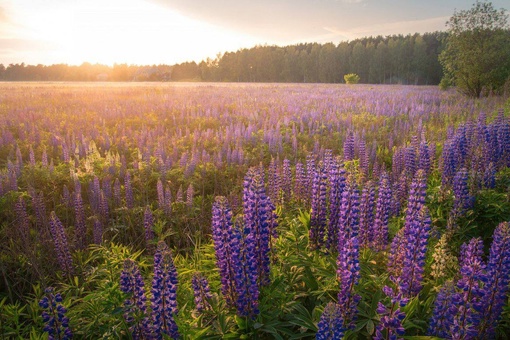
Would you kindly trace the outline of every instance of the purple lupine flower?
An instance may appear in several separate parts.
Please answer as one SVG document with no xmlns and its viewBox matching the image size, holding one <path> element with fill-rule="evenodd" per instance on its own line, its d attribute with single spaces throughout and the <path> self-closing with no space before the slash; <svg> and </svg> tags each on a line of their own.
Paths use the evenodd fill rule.
<svg viewBox="0 0 510 340">
<path fill-rule="evenodd" d="M 152 252 L 153 248 L 154 234 L 153 230 L 154 220 L 152 212 L 149 206 L 146 206 L 146 208 L 144 212 L 144 224 L 145 236 L 146 248 L 150 251 L 148 252 Z"/>
<path fill-rule="evenodd" d="M 121 205 L 121 186 L 120 182 L 118 178 L 116 178 L 114 182 L 113 189 L 114 204 L 116 207 L 120 207 Z"/>
<path fill-rule="evenodd" d="M 450 334 L 450 328 L 452 327 L 454 315 L 456 315 L 458 311 L 458 307 L 453 301 L 455 293 L 455 288 L 452 282 L 448 280 L 440 290 L 435 300 L 433 314 L 429 326 L 428 335 L 436 336 L 442 338 L 447 338 Z"/>
<path fill-rule="evenodd" d="M 131 177 L 129 172 L 127 172 L 126 171 L 124 187 L 125 185 L 125 191 L 126 205 L 127 209 L 132 209 L 134 206 L 134 198 L 133 191 L 131 183 Z"/>
<path fill-rule="evenodd" d="M 100 190 L 99 197 L 99 213 L 103 221 L 106 223 L 108 222 L 109 215 L 109 211 L 108 202 L 107 198 L 103 191 L 104 190 Z"/>
<path fill-rule="evenodd" d="M 48 159 L 47 154 L 46 147 L 44 147 L 43 150 L 41 158 L 41 163 L 44 168 L 48 167 Z"/>
<path fill-rule="evenodd" d="M 283 202 L 285 203 L 289 202 L 291 196 L 292 180 L 292 174 L 291 169 L 290 162 L 288 159 L 284 159 L 283 163 L 282 174 L 282 182 L 283 198 Z"/>
<path fill-rule="evenodd" d="M 190 183 L 186 191 L 186 204 L 189 208 L 190 207 L 194 204 L 193 203 L 194 189 L 192 184 Z"/>
<path fill-rule="evenodd" d="M 63 300 L 60 293 L 54 294 L 54 289 L 51 287 L 46 288 L 44 297 L 39 302 L 39 306 L 43 309 L 42 316 L 44 324 L 43 331 L 49 334 L 48 339 L 53 340 L 59 339 L 60 340 L 72 339 L 72 332 L 69 326 L 69 319 L 64 315 L 67 313 L 67 309 L 61 304 Z"/>
<path fill-rule="evenodd" d="M 161 180 L 162 179 L 158 179 L 157 184 L 157 193 L 159 208 L 164 211 L 165 211 L 165 202 L 166 204 L 165 198 L 165 194 L 163 184 Z"/>
<path fill-rule="evenodd" d="M 232 213 L 225 197 L 217 197 L 212 207 L 212 237 L 214 242 L 215 254 L 217 259 L 216 264 L 219 269 L 221 282 L 221 290 L 226 302 L 227 306 L 234 307 L 237 297 L 235 273 L 234 267 L 233 250 L 233 246 L 239 246 L 239 243 L 234 242 L 238 232 L 233 228 L 232 221 Z"/>
<path fill-rule="evenodd" d="M 21 196 L 15 203 L 14 209 L 16 216 L 17 222 L 17 226 L 16 230 L 20 238 L 21 243 L 25 249 L 30 249 L 30 242 L 29 244 L 30 236 L 30 228 L 29 230 L 30 225 L 29 216 L 26 209 L 26 205 L 24 200 Z"/>
<path fill-rule="evenodd" d="M 359 233 L 359 191 L 355 182 L 354 178 L 352 176 L 347 179 L 345 188 L 342 193 L 341 207 L 339 211 L 338 224 L 338 230 L 344 232 L 347 239 L 354 236 L 358 237 Z M 338 251 L 340 252 L 342 246 L 339 242 L 338 247 Z"/>
<path fill-rule="evenodd" d="M 409 195 L 408 204 L 406 212 L 406 224 L 412 222 L 418 214 L 425 203 L 427 184 L 427 180 L 426 175 L 424 171 L 420 169 L 416 173 L 415 177 L 414 177 L 409 191 Z"/>
<path fill-rule="evenodd" d="M 100 244 L 102 243 L 103 231 L 103 226 L 100 220 L 99 219 L 95 219 L 94 224 L 93 233 L 93 237 L 94 243 L 99 245 Z"/>
<path fill-rule="evenodd" d="M 453 203 L 452 215 L 454 218 L 462 215 L 468 210 L 473 207 L 474 198 L 470 196 L 469 192 L 468 183 L 468 173 L 466 169 L 462 167 L 456 174 L 453 181 L 454 205 Z"/>
<path fill-rule="evenodd" d="M 64 185 L 63 188 L 62 203 L 68 207 L 70 207 L 73 205 L 71 197 L 71 195 L 67 186 L 68 185 Z"/>
<path fill-rule="evenodd" d="M 315 162 L 314 157 L 310 154 L 308 154 L 306 158 L 306 168 L 307 182 L 308 182 L 306 187 L 307 189 L 308 195 L 306 196 L 311 197 L 312 197 L 313 187 L 313 183 L 315 176 L 316 171 L 317 171 Z"/>
<path fill-rule="evenodd" d="M 417 169 L 417 160 L 416 149 L 412 146 L 405 148 L 404 154 L 405 170 L 408 176 L 413 178 Z"/>
<path fill-rule="evenodd" d="M 486 280 L 483 289 L 483 296 L 480 311 L 482 318 L 477 330 L 480 338 L 491 338 L 495 337 L 495 328 L 500 318 L 504 307 L 507 303 L 507 294 L 510 281 L 510 222 L 503 222 L 498 225 L 493 234 L 493 241 L 490 250 L 487 266 Z"/>
<path fill-rule="evenodd" d="M 56 215 L 54 211 L 52 211 L 50 217 L 50 230 L 54 243 L 57 254 L 57 259 L 61 269 L 65 274 L 70 275 L 73 273 L 73 268 L 72 259 L 64 228 L 61 222 Z"/>
<path fill-rule="evenodd" d="M 346 137 L 346 138 L 343 145 L 343 157 L 344 161 L 349 161 L 354 159 L 354 149 L 355 145 L 354 140 L 354 135 L 350 132 Z"/>
<path fill-rule="evenodd" d="M 319 169 L 314 173 L 314 177 L 312 187 L 311 212 L 310 223 L 309 238 L 310 247 L 313 249 L 320 249 L 324 244 L 325 232 L 327 220 L 326 210 L 327 175 L 321 166 Z"/>
<path fill-rule="evenodd" d="M 362 140 L 359 143 L 358 149 L 359 153 L 359 167 L 360 171 L 364 176 L 364 178 L 367 178 L 369 174 L 369 157 L 365 142 L 366 141 Z"/>
<path fill-rule="evenodd" d="M 335 162 L 332 162 L 329 173 L 329 207 L 328 232 L 326 240 L 326 248 L 332 250 L 338 245 L 338 227 L 341 211 L 342 195 L 346 185 L 345 170 Z"/>
<path fill-rule="evenodd" d="M 333 302 L 329 302 L 324 309 L 319 322 L 317 326 L 316 340 L 336 340 L 341 339 L 344 335 L 345 329 L 343 325 L 344 323 L 340 309 L 339 305 Z"/>
<path fill-rule="evenodd" d="M 175 202 L 179 203 L 183 203 L 184 202 L 183 199 L 183 190 L 182 185 L 180 185 L 178 190 L 176 194 L 176 198 Z"/>
<path fill-rule="evenodd" d="M 482 180 L 483 187 L 488 189 L 492 189 L 495 187 L 496 183 L 496 167 L 495 169 L 494 163 L 490 162 L 485 169 Z"/>
<path fill-rule="evenodd" d="M 82 197 L 80 192 L 76 192 L 74 201 L 75 219 L 75 229 L 76 247 L 79 249 L 84 249 L 86 245 L 86 228 L 85 219 L 86 221 L 83 202 Z"/>
<path fill-rule="evenodd" d="M 123 293 L 128 294 L 128 298 L 124 302 L 124 317 L 130 329 L 133 339 L 144 339 L 151 335 L 150 320 L 146 317 L 147 307 L 147 300 L 144 288 L 144 282 L 138 266 L 134 260 L 126 259 L 123 265 L 123 269 L 120 278 L 120 289 Z"/>
<path fill-rule="evenodd" d="M 305 169 L 302 163 L 298 162 L 295 166 L 294 197 L 299 200 L 305 201 L 307 198 L 308 186 L 307 179 L 305 171 Z"/>
<path fill-rule="evenodd" d="M 368 181 L 362 191 L 362 194 L 360 202 L 360 214 L 359 227 L 360 231 L 359 233 L 360 247 L 367 247 L 373 240 L 372 228 L 374 224 L 374 216 L 375 194 L 375 189 L 372 181 Z"/>
<path fill-rule="evenodd" d="M 499 149 L 500 161 L 501 167 L 510 167 L 510 124 L 508 120 L 504 118 L 504 113 L 503 109 L 498 110 L 499 125 L 498 123 L 497 137 Z"/>
<path fill-rule="evenodd" d="M 419 152 L 418 169 L 422 169 L 425 173 L 425 174 L 429 174 L 431 169 L 431 164 L 429 148 L 428 143 L 424 142 L 423 140 L 420 144 L 419 148 Z"/>
<path fill-rule="evenodd" d="M 259 312 L 258 304 L 259 292 L 259 276 L 260 268 L 257 257 L 257 241 L 255 237 L 255 232 L 251 229 L 252 225 L 248 224 L 241 228 L 234 228 L 234 232 L 231 239 L 233 266 L 235 274 L 235 285 L 237 296 L 236 304 L 237 310 L 237 314 L 242 317 L 249 317 L 253 319 Z"/>
<path fill-rule="evenodd" d="M 359 245 L 357 236 L 354 231 L 349 235 L 348 231 L 340 229 L 338 238 L 339 246 L 339 252 L 337 262 L 337 276 L 340 283 L 340 290 L 338 294 L 338 301 L 340 312 L 346 328 L 353 328 L 357 315 L 357 305 L 361 299 L 360 295 L 356 294 L 354 290 L 360 278 L 359 255 Z"/>
<path fill-rule="evenodd" d="M 164 210 L 166 215 L 169 216 L 171 215 L 172 211 L 172 196 L 170 188 L 167 186 L 165 189 L 165 208 Z"/>
<path fill-rule="evenodd" d="M 258 268 L 258 283 L 262 286 L 269 284 L 270 260 L 269 256 L 270 248 L 270 239 L 269 216 L 272 212 L 269 199 L 266 194 L 262 177 L 256 170 L 251 168 L 245 177 L 243 187 L 244 231 L 249 230 L 253 235 L 253 241 L 256 242 L 255 247 L 256 264 Z"/>
<path fill-rule="evenodd" d="M 458 293 L 453 296 L 451 303 L 456 306 L 457 312 L 454 316 L 452 325 L 450 327 L 450 331 L 453 336 L 460 339 L 470 338 L 476 334 L 475 326 L 479 323 L 481 316 L 477 311 L 483 298 L 483 291 L 481 287 L 481 283 L 484 277 L 485 264 L 482 259 L 483 251 L 483 244 L 481 238 L 474 238 L 467 244 L 463 244 L 461 248 L 460 267 L 461 278 L 457 281 L 457 287 Z"/>
<path fill-rule="evenodd" d="M 443 146 L 442 161 L 442 185 L 447 186 L 451 184 L 454 176 L 456 172 L 457 167 L 455 155 L 455 150 L 453 146 L 451 141 L 446 141 Z"/>
<path fill-rule="evenodd" d="M 197 311 L 200 312 L 211 309 L 210 301 L 212 297 L 210 290 L 209 283 L 206 277 L 200 273 L 194 273 L 192 277 L 192 286 L 194 294 L 194 300 Z"/>
<path fill-rule="evenodd" d="M 408 303 L 408 299 L 402 296 L 400 292 L 395 292 L 391 287 L 386 286 L 382 288 L 386 296 L 390 298 L 390 308 L 386 307 L 383 303 L 379 302 L 378 305 L 377 312 L 380 316 L 380 323 L 377 325 L 374 340 L 398 339 L 398 336 L 404 335 L 405 331 L 402 325 L 402 322 L 406 314 L 399 309 L 402 308 Z"/>
<path fill-rule="evenodd" d="M 405 244 L 404 227 L 398 231 L 393 239 L 390 247 L 390 251 L 388 255 L 388 260 L 387 267 L 393 281 L 396 281 L 400 276 L 402 272 L 405 250 Z"/>
<path fill-rule="evenodd" d="M 404 250 L 403 267 L 399 282 L 399 288 L 404 297 L 411 297 L 416 296 L 420 292 L 422 283 L 425 263 L 425 257 L 427 249 L 427 245 L 431 224 L 430 216 L 427 207 L 423 206 L 417 216 L 405 224 L 404 229 L 405 246 Z"/>
<path fill-rule="evenodd" d="M 376 211 L 375 218 L 372 230 L 372 239 L 371 244 L 374 249 L 378 251 L 383 250 L 387 246 L 388 240 L 388 224 L 392 202 L 392 195 L 389 180 L 386 174 L 383 174 L 380 181 L 376 206 Z"/>
<path fill-rule="evenodd" d="M 153 335 L 155 339 L 163 339 L 164 335 L 169 336 L 174 339 L 180 338 L 174 318 L 178 312 L 176 295 L 178 282 L 177 277 L 177 273 L 170 250 L 164 241 L 160 241 L 157 246 L 157 249 L 154 256 L 154 273 L 151 292 L 152 292 L 151 304 L 152 310 L 152 323 Z"/>
</svg>

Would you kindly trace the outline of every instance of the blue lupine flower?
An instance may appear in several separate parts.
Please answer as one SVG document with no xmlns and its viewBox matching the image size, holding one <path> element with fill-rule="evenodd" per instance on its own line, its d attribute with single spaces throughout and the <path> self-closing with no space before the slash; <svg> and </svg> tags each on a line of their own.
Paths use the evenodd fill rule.
<svg viewBox="0 0 510 340">
<path fill-rule="evenodd" d="M 402 308 L 408 303 L 408 299 L 404 298 L 401 293 L 396 293 L 391 287 L 386 286 L 382 288 L 386 296 L 390 298 L 390 308 L 386 307 L 383 303 L 379 302 L 378 305 L 377 312 L 380 316 L 380 323 L 377 325 L 374 340 L 398 339 L 398 336 L 404 335 L 405 331 L 402 325 L 402 322 L 406 314 L 399 309 Z"/>
<path fill-rule="evenodd" d="M 192 278 L 192 286 L 194 294 L 194 300 L 196 308 L 198 312 L 202 312 L 205 310 L 211 309 L 210 301 L 212 297 L 210 290 L 209 283 L 205 276 L 200 273 L 195 273 Z"/>
<path fill-rule="evenodd" d="M 345 328 L 343 327 L 344 321 L 343 321 L 339 305 L 331 302 L 326 305 L 323 313 L 317 326 L 318 330 L 316 334 L 316 340 L 339 340 L 344 336 Z"/>
<path fill-rule="evenodd" d="M 473 207 L 474 198 L 470 196 L 469 192 L 468 183 L 468 173 L 466 169 L 462 167 L 456 174 L 454 178 L 453 184 L 454 202 L 452 211 L 452 215 L 454 218 L 462 215 L 468 210 Z"/>
<path fill-rule="evenodd" d="M 314 174 L 312 189 L 310 225 L 309 236 L 311 249 L 319 249 L 324 245 L 325 239 L 325 232 L 327 221 L 326 201 L 327 185 L 327 175 L 321 166 Z"/>
<path fill-rule="evenodd" d="M 433 315 L 431 319 L 428 331 L 428 334 L 442 338 L 447 338 L 450 333 L 450 329 L 453 324 L 453 317 L 457 314 L 458 310 L 457 304 L 453 303 L 453 297 L 455 294 L 455 287 L 451 281 L 447 281 L 439 292 L 436 298 L 434 305 Z"/>
<path fill-rule="evenodd" d="M 59 263 L 61 269 L 65 274 L 70 275 L 73 273 L 73 265 L 66 234 L 63 226 L 61 222 L 56 215 L 54 211 L 52 211 L 50 217 L 50 230 L 54 243 L 57 254 L 57 259 Z"/>
<path fill-rule="evenodd" d="M 135 339 L 143 339 L 151 335 L 151 331 L 150 322 L 146 315 L 147 309 L 147 300 L 144 288 L 144 282 L 137 264 L 132 259 L 126 259 L 123 265 L 123 269 L 120 278 L 120 290 L 128 295 L 128 297 L 124 303 L 124 318 L 129 325 L 132 336 Z"/>
<path fill-rule="evenodd" d="M 177 339 L 179 335 L 176 323 L 173 317 L 178 314 L 176 295 L 178 281 L 177 280 L 177 273 L 175 268 L 170 250 L 164 241 L 159 241 L 156 252 L 154 256 L 154 275 L 152 283 L 152 296 L 151 300 L 152 312 L 152 326 L 154 338 L 163 339 L 164 334 L 172 338 Z"/>
<path fill-rule="evenodd" d="M 72 339 L 72 332 L 69 326 L 69 320 L 65 315 L 67 312 L 66 308 L 62 306 L 62 297 L 60 293 L 54 294 L 54 290 L 51 286 L 45 289 L 45 295 L 39 302 L 39 306 L 45 310 L 42 313 L 42 318 L 45 325 L 43 331 L 49 334 L 48 339 L 52 340 L 56 339 L 63 340 Z"/>
<path fill-rule="evenodd" d="M 507 303 L 507 294 L 510 281 L 510 222 L 503 222 L 495 229 L 489 255 L 485 284 L 483 288 L 483 294 L 482 303 L 479 310 L 481 316 L 480 323 L 477 328 L 479 338 L 484 338 L 489 339 L 495 337 L 495 328 L 501 316 L 504 307 Z"/>
<path fill-rule="evenodd" d="M 372 230 L 373 237 L 372 238 L 371 244 L 374 249 L 379 251 L 384 249 L 387 245 L 388 241 L 388 226 L 390 211 L 392 204 L 392 194 L 389 179 L 385 173 L 381 177 L 376 204 L 376 212 Z"/>
</svg>

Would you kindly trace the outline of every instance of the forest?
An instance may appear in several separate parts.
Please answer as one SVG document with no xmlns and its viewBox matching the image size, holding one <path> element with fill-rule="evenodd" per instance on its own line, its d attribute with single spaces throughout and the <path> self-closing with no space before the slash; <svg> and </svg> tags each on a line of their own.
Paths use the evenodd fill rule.
<svg viewBox="0 0 510 340">
<path fill-rule="evenodd" d="M 189 62 L 173 65 L 154 65 L 150 66 L 119 64 L 111 66 L 87 63 L 77 66 L 63 64 L 51 65 L 30 65 L 20 64 L 0 65 L 0 80 L 12 81 L 171 81 L 270 82 L 325 83 L 344 83 L 343 76 L 349 73 L 359 74 L 361 83 L 388 84 L 438 85 L 443 75 L 442 68 L 438 60 L 438 55 L 442 50 L 446 33 L 442 32 L 408 35 L 381 36 L 358 39 L 348 42 L 319 44 L 315 43 L 300 44 L 281 47 L 275 46 L 261 46 L 220 54 L 214 59 L 207 59 L 199 63 Z"/>
</svg>

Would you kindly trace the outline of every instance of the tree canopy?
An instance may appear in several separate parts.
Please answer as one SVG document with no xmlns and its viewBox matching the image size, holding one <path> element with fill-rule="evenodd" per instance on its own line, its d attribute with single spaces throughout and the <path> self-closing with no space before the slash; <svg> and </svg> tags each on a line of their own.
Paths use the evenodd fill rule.
<svg viewBox="0 0 510 340">
<path fill-rule="evenodd" d="M 490 1 L 476 1 L 470 10 L 456 11 L 447 23 L 447 32 L 445 48 L 441 53 L 439 59 L 444 68 L 445 76 L 451 80 L 460 91 L 471 97 L 478 97 L 501 91 L 510 74 L 510 32 L 508 28 L 508 16 L 504 9 L 496 10 Z"/>
</svg>

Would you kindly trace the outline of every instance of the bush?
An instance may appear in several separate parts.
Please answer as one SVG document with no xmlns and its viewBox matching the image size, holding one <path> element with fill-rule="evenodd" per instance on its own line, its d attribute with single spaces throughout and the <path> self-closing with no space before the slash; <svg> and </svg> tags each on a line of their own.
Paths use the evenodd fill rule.
<svg viewBox="0 0 510 340">
<path fill-rule="evenodd" d="M 358 84 L 360 80 L 360 79 L 359 75 L 352 73 L 344 75 L 344 79 L 347 85 L 348 84 Z"/>
</svg>

